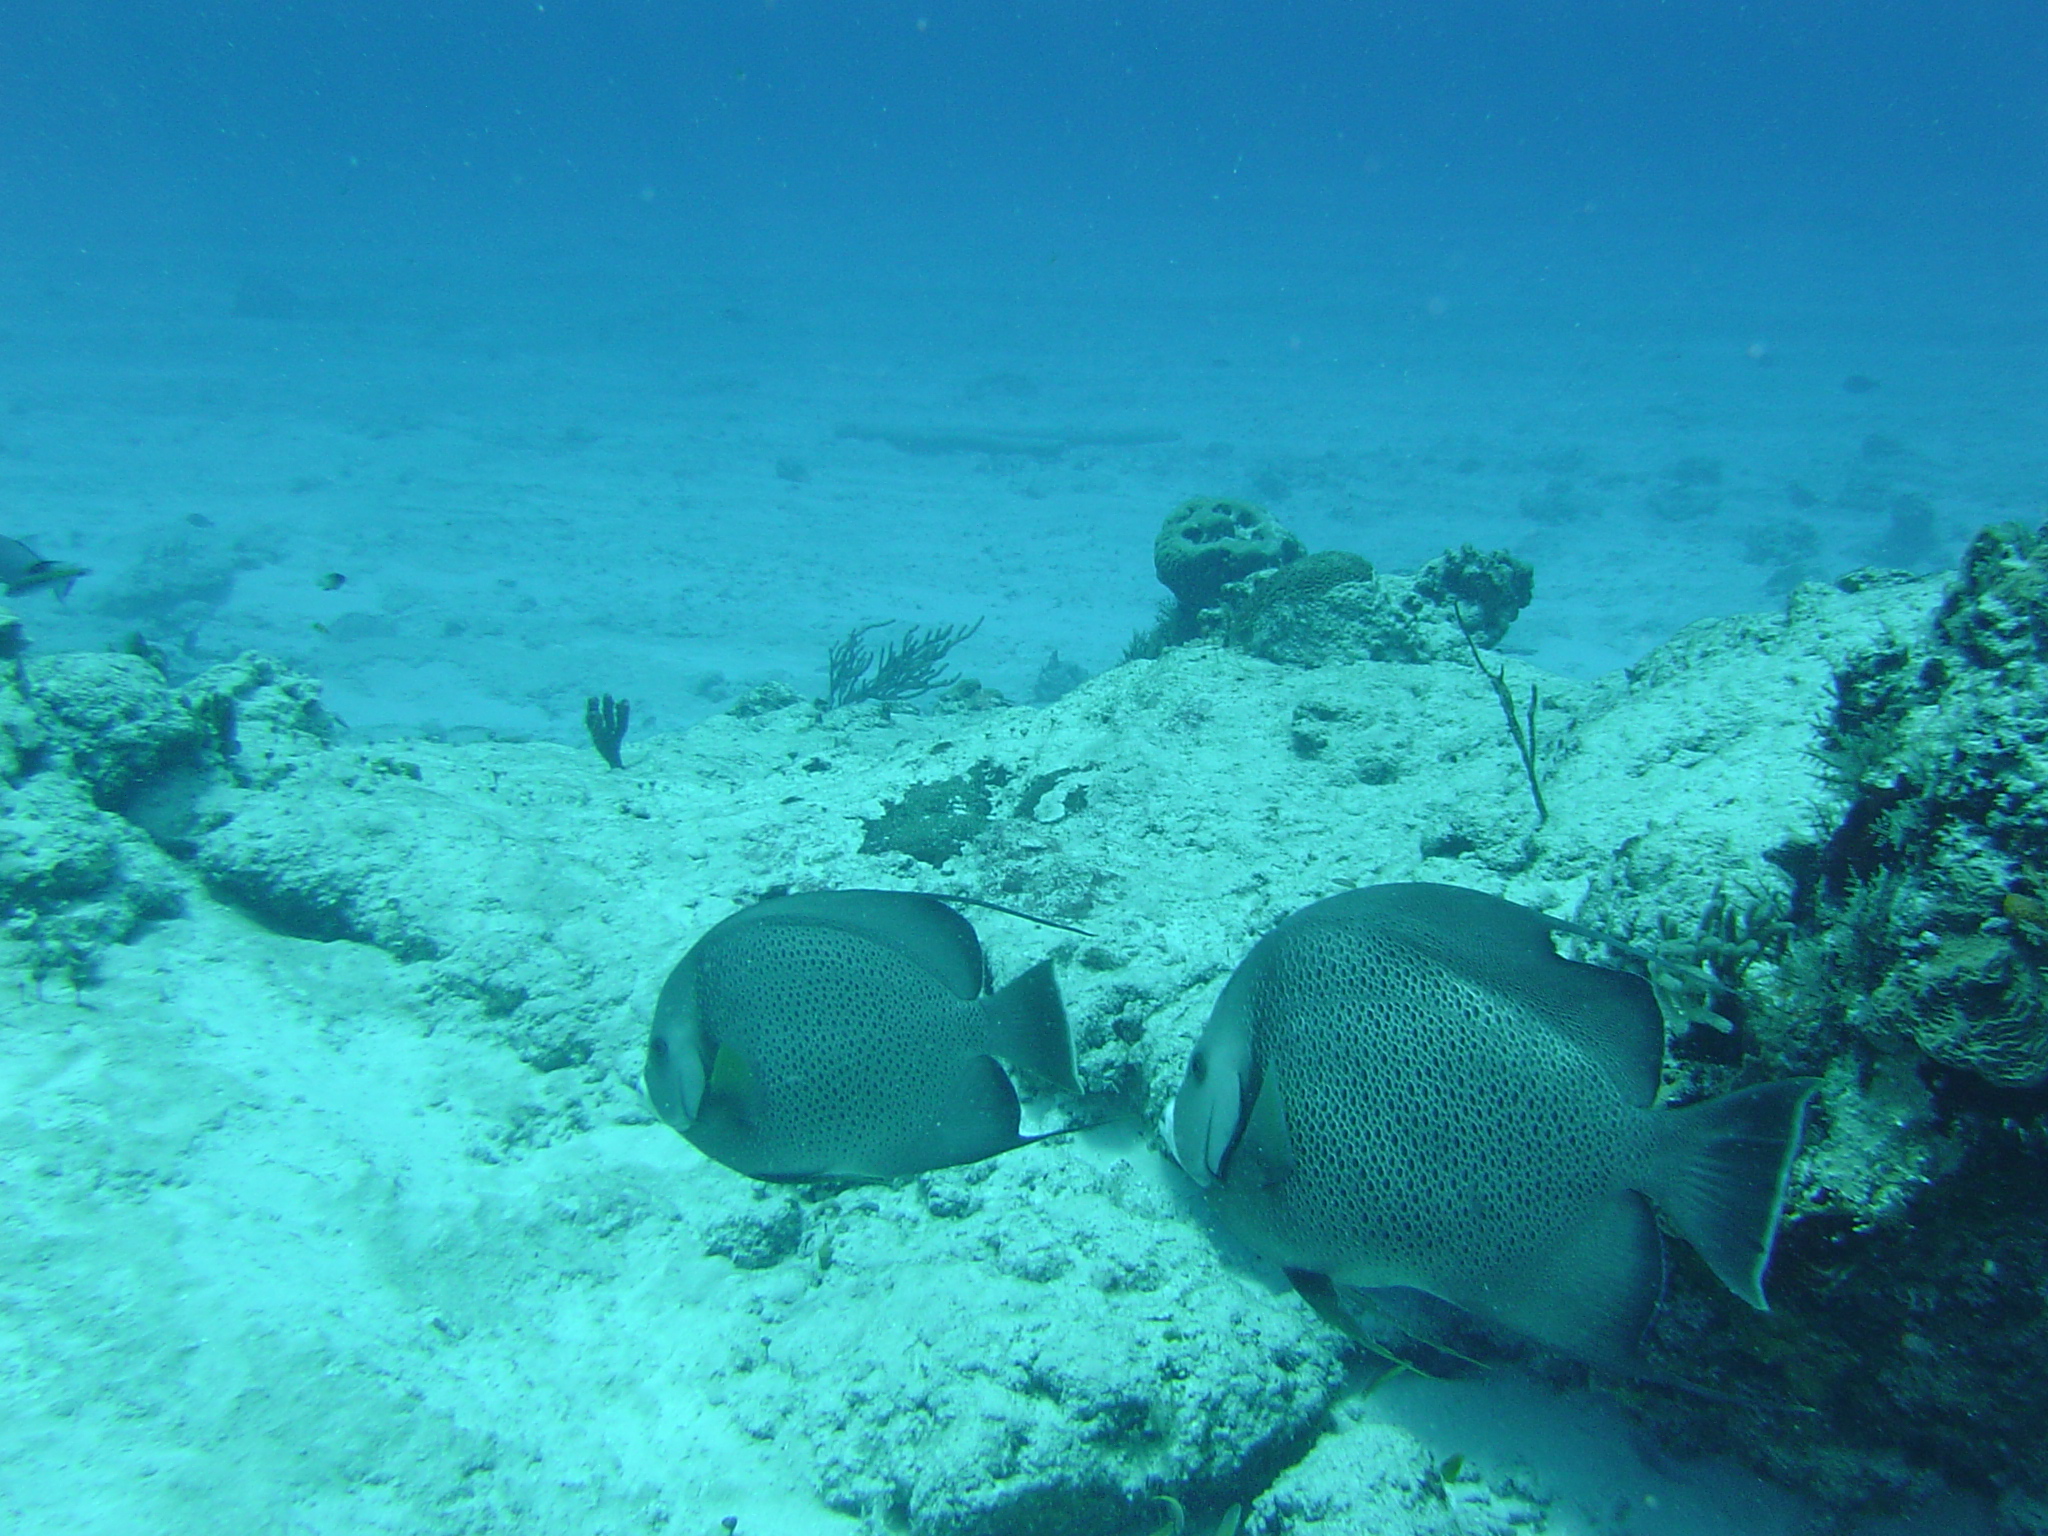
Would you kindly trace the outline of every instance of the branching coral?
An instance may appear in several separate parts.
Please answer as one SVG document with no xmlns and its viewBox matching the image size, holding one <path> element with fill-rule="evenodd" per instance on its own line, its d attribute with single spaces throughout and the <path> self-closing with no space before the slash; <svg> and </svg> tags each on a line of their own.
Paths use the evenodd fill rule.
<svg viewBox="0 0 2048 1536">
<path fill-rule="evenodd" d="M 908 627 L 901 637 L 876 652 L 868 647 L 863 637 L 893 621 L 883 621 L 854 627 L 828 654 L 828 709 L 861 702 L 903 703 L 952 685 L 960 678 L 942 673 L 948 654 L 980 630 L 982 619 L 966 626 L 940 625 L 921 630 L 916 624 Z"/>
</svg>

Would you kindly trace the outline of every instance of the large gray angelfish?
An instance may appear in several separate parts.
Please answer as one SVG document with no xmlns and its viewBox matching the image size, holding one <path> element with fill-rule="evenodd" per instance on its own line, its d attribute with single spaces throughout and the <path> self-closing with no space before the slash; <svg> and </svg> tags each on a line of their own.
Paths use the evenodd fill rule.
<svg viewBox="0 0 2048 1536">
<path fill-rule="evenodd" d="M 673 969 L 657 1001 L 645 1069 L 646 1092 L 660 1116 L 708 1156 L 752 1177 L 886 1179 L 987 1158 L 1035 1140 L 1020 1134 L 1020 1103 L 1005 1060 L 1069 1089 L 1076 1087 L 1071 1036 L 1050 961 L 1042 961 L 996 992 L 973 925 L 939 899 L 915 893 L 849 889 L 769 898 L 726 918 L 707 932 Z"/>
<path fill-rule="evenodd" d="M 1664 1258 L 1652 1202 L 1736 1295 L 1756 1308 L 1814 1079 L 1779 1080 L 1675 1111 L 1654 1108 L 1664 1056 L 1663 1026 L 1650 986 L 1636 976 L 1559 957 L 1551 938 L 1562 923 L 1496 897 L 1437 884 L 1394 884 L 1348 891 L 1297 910 L 1256 944 L 1221 993 L 1170 1112 L 1168 1128 L 1178 1162 L 1205 1186 L 1225 1227 L 1305 1281 L 1421 1290 L 1584 1360 L 1627 1367 L 1660 1296 Z"/>
</svg>

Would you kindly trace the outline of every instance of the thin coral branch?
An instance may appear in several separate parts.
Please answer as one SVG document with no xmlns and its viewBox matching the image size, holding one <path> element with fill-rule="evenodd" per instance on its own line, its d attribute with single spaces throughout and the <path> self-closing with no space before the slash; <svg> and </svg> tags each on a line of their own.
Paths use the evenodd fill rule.
<svg viewBox="0 0 2048 1536">
<path fill-rule="evenodd" d="M 1452 612 L 1466 641 L 1475 665 L 1491 686 L 1502 708 L 1510 734 L 1525 769 L 1537 813 L 1537 825 L 1539 829 L 1547 822 L 1547 809 L 1538 778 L 1536 725 L 1539 699 L 1536 685 L 1531 682 L 1526 731 L 1518 714 L 1515 699 L 1505 679 L 1505 665 L 1497 671 L 1486 666 L 1464 618 L 1459 604 L 1452 603 Z"/>
<path fill-rule="evenodd" d="M 951 651 L 978 631 L 983 621 L 978 619 L 968 626 L 941 625 L 923 629 L 911 624 L 899 639 L 874 652 L 864 641 L 864 636 L 893 620 L 857 626 L 828 653 L 828 708 L 863 702 L 903 703 L 952 685 L 959 677 L 943 675 L 944 661 Z"/>
</svg>

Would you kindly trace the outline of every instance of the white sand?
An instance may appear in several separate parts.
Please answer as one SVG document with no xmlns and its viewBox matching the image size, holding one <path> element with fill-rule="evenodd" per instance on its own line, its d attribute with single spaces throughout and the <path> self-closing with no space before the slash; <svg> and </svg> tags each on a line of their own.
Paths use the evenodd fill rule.
<svg viewBox="0 0 2048 1536">
<path fill-rule="evenodd" d="M 2039 517 L 2047 456 L 2035 286 L 1986 251 L 1909 250 L 1866 235 L 1635 234 L 1592 212 L 1566 227 L 1514 236 L 1407 230 L 1279 249 L 1197 228 L 1120 249 L 1023 220 L 999 237 L 707 228 L 629 251 L 331 252 L 0 252 L 0 531 L 95 569 L 66 606 L 38 603 L 37 631 L 47 647 L 98 645 L 140 629 L 186 670 L 255 645 L 315 672 L 357 729 L 541 733 L 572 740 L 589 691 L 632 697 L 644 729 L 700 717 L 736 684 L 775 676 L 817 692 L 826 648 L 857 621 L 987 622 L 960 664 L 1018 698 L 1050 652 L 1100 671 L 1154 611 L 1150 540 L 1167 510 L 1194 493 L 1262 499 L 1315 548 L 1347 548 L 1405 570 L 1458 543 L 1510 548 L 1535 563 L 1538 596 L 1510 645 L 1568 676 L 1624 666 L 1692 617 L 1768 606 L 1793 576 L 1827 576 L 1867 560 L 1936 569 L 1985 521 Z M 1074 443 L 1047 457 L 958 446 L 995 433 Z M 286 319 L 234 312 L 243 284 L 282 287 Z M 1899 497 L 1931 507 L 1931 539 L 1891 537 Z M 922 454 L 847 430 L 929 439 Z"/>
</svg>

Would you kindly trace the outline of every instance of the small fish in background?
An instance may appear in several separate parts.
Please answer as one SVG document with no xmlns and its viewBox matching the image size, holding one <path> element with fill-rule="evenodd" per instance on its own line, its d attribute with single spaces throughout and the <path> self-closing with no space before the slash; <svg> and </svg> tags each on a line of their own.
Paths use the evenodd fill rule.
<svg viewBox="0 0 2048 1536">
<path fill-rule="evenodd" d="M 12 596 L 40 587 L 51 587 L 60 601 L 67 597 L 75 581 L 92 573 L 79 565 L 43 559 L 24 543 L 12 538 L 0 537 L 0 583 L 7 595 Z"/>
<path fill-rule="evenodd" d="M 1672 1111 L 1654 1107 L 1664 1059 L 1664 1025 L 1650 985 L 1639 976 L 1561 958 L 1551 938 L 1564 925 L 1531 908 L 1447 885 L 1397 883 L 1348 891 L 1300 909 L 1257 943 L 1227 983 L 1193 1055 L 1165 1127 L 1177 1160 L 1208 1191 L 1224 1227 L 1285 1269 L 1319 1312 L 1335 1299 L 1332 1284 L 1416 1289 L 1588 1362 L 1628 1371 L 1660 1296 L 1665 1269 L 1654 1204 L 1738 1298 L 1763 1310 L 1762 1281 L 1815 1079 L 1785 1079 Z"/>
<path fill-rule="evenodd" d="M 700 938 L 669 975 L 657 1002 L 645 1066 L 645 1087 L 658 1115 L 708 1156 L 746 1175 L 767 1180 L 830 1178 L 883 1180 L 981 1160 L 1043 1138 L 1020 1134 L 1020 1098 L 1006 1062 L 1070 1090 L 1077 1088 L 1071 1035 L 1050 960 L 1040 962 L 997 991 L 973 925 L 943 901 L 924 894 L 848 889 L 768 898 L 723 920 Z"/>
<path fill-rule="evenodd" d="M 346 584 L 347 578 L 344 574 L 337 572 L 327 572 L 316 578 L 315 585 L 322 591 L 331 592 L 339 590 Z"/>
</svg>

